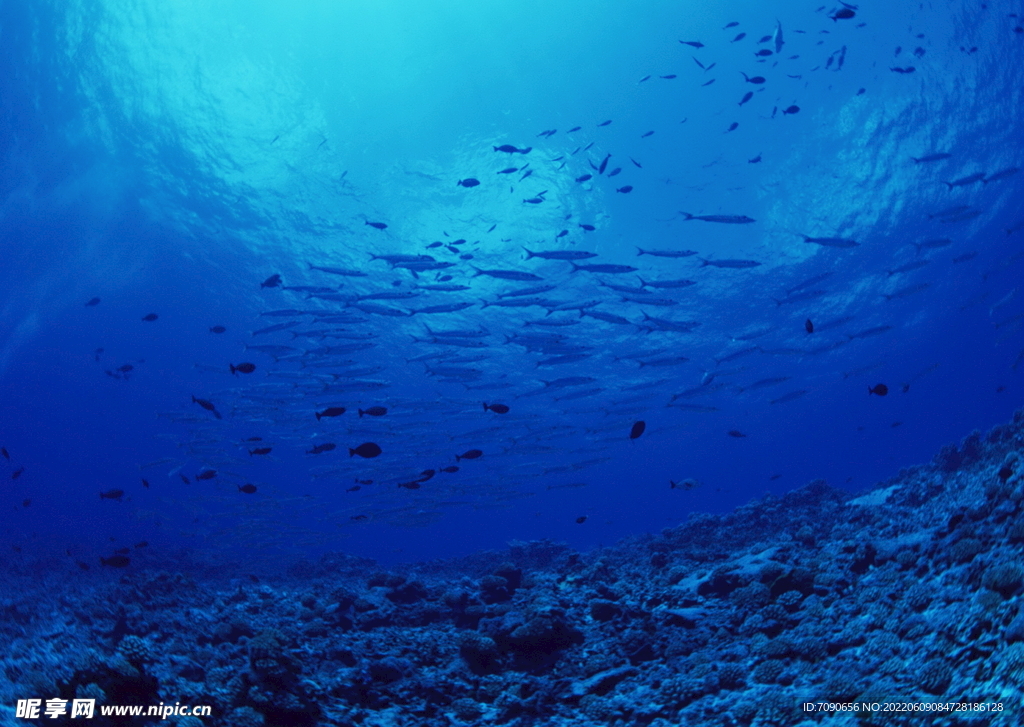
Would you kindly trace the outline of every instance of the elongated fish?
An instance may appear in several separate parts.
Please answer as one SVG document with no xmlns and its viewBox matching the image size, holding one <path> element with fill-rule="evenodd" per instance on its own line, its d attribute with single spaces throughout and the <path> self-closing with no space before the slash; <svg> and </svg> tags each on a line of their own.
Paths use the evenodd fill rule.
<svg viewBox="0 0 1024 727">
<path fill-rule="evenodd" d="M 684 221 L 697 220 L 716 223 L 737 224 L 746 224 L 755 222 L 755 220 L 745 215 L 693 215 L 686 212 L 681 212 L 684 216 Z"/>
</svg>

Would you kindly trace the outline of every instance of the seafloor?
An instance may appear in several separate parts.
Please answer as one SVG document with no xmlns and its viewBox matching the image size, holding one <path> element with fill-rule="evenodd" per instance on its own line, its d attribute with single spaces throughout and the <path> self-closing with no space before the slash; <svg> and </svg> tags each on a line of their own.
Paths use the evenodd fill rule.
<svg viewBox="0 0 1024 727">
<path fill-rule="evenodd" d="M 1021 691 L 1024 674 L 1024 562 L 1024 413 L 1021 409 L 1010 423 L 943 448 L 930 464 L 910 468 L 856 497 L 818 480 L 782 497 L 764 497 L 723 516 L 697 515 L 679 527 L 583 554 L 549 541 L 510 543 L 508 550 L 385 570 L 373 562 L 339 554 L 296 564 L 280 578 L 196 567 L 170 571 L 136 567 L 114 572 L 37 572 L 10 562 L 2 569 L 0 724 L 153 724 L 156 719 L 17 719 L 14 707 L 18 698 L 94 698 L 98 704 L 211 704 L 212 717 L 167 719 L 163 724 L 254 726 L 637 725 L 1019 725 L 1024 719 Z M 805 712 L 806 702 L 894 704 L 904 711 Z"/>
</svg>

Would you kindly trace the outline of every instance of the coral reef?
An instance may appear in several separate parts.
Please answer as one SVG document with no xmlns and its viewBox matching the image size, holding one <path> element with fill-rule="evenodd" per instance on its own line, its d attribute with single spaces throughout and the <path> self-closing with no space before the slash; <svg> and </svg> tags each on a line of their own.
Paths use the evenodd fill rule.
<svg viewBox="0 0 1024 727">
<path fill-rule="evenodd" d="M 1014 725 L 1024 677 L 1024 568 L 1020 565 L 1024 540 L 1024 411 L 1011 423 L 944 449 L 930 465 L 911 468 L 857 497 L 818 481 L 780 497 L 765 496 L 724 515 L 694 515 L 683 525 L 583 554 L 548 541 L 511 543 L 507 551 L 388 569 L 335 553 L 270 580 L 129 570 L 108 580 L 87 575 L 43 585 L 6 575 L 0 630 L 6 645 L 0 679 L 3 704 L 27 697 L 95 698 L 103 704 L 187 703 L 212 705 L 212 717 L 177 719 L 179 727 L 377 725 L 429 727 L 468 725 L 704 725 L 711 726 L 928 724 L 945 725 Z M 1003 702 L 1004 711 L 984 714 L 919 713 L 901 721 L 886 713 L 803 713 L 804 702 Z"/>
</svg>

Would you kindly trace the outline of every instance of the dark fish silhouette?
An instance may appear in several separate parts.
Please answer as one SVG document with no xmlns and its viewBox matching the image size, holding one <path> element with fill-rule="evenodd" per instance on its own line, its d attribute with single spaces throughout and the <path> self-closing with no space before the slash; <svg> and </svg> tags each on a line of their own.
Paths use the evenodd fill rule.
<svg viewBox="0 0 1024 727">
<path fill-rule="evenodd" d="M 616 192 L 626 194 L 630 193 L 634 188 L 630 185 L 626 185 L 616 189 Z"/>
<path fill-rule="evenodd" d="M 745 32 L 741 32 L 735 36 L 731 42 L 735 43 L 745 38 L 746 37 L 746 33 Z"/>
<path fill-rule="evenodd" d="M 504 144 L 504 145 L 492 147 L 495 152 L 515 153 L 526 154 L 533 150 L 531 146 L 524 149 L 520 149 L 512 145 Z"/>
<path fill-rule="evenodd" d="M 158 315 L 155 313 L 150 313 L 142 318 L 142 321 L 150 322 L 154 321 L 158 319 Z"/>
<path fill-rule="evenodd" d="M 358 414 L 361 419 L 365 415 L 377 417 L 383 416 L 387 414 L 387 408 L 382 406 L 375 406 L 365 409 L 367 410 L 359 409 Z"/>
<path fill-rule="evenodd" d="M 731 430 L 726 433 L 730 436 L 736 438 L 745 438 L 747 435 L 737 430 Z"/>
<path fill-rule="evenodd" d="M 197 398 L 192 394 L 192 402 L 199 404 L 203 408 L 208 411 L 209 411 L 215 415 L 218 420 L 222 418 L 220 414 L 216 409 L 215 405 L 211 402 L 207 400 Z"/>
<path fill-rule="evenodd" d="M 596 125 L 599 127 L 603 127 L 611 124 L 613 120 L 607 120 Z"/>
<path fill-rule="evenodd" d="M 575 180 L 577 183 L 581 183 L 589 180 L 594 176 L 588 173 L 576 178 Z"/>
<path fill-rule="evenodd" d="M 217 326 L 210 327 L 209 329 L 210 333 L 219 334 L 225 333 L 227 329 L 221 325 L 215 325 Z"/>
<path fill-rule="evenodd" d="M 711 266 L 722 268 L 743 269 L 756 267 L 762 264 L 756 261 L 731 259 L 723 260 L 702 260 L 702 267 Z"/>
<path fill-rule="evenodd" d="M 744 95 L 738 105 L 741 106 L 748 102 L 753 96 L 753 92 L 748 91 Z"/>
<path fill-rule="evenodd" d="M 207 480 L 214 479 L 217 475 L 216 470 L 211 469 L 207 469 L 202 471 L 195 475 L 195 480 Z"/>
<path fill-rule="evenodd" d="M 120 489 L 112 489 L 105 492 L 99 492 L 100 499 L 106 499 L 119 500 L 124 496 L 124 491 Z"/>
<path fill-rule="evenodd" d="M 698 41 L 694 42 L 684 41 L 680 40 L 679 42 L 682 44 L 688 45 L 698 49 L 704 47 L 704 44 Z"/>
<path fill-rule="evenodd" d="M 150 488 L 150 485 L 147 479 L 142 478 L 141 481 L 144 488 Z"/>
<path fill-rule="evenodd" d="M 629 436 L 630 440 L 634 440 L 640 437 L 644 432 L 646 428 L 646 422 L 641 420 L 634 423 L 631 428 Z"/>
<path fill-rule="evenodd" d="M 260 288 L 272 287 L 276 287 L 280 285 L 282 281 L 281 274 L 274 274 L 261 283 Z"/>
<path fill-rule="evenodd" d="M 806 332 L 809 334 L 814 332 L 814 327 L 813 323 L 810 319 L 806 319 L 804 325 Z"/>
<path fill-rule="evenodd" d="M 257 455 L 267 455 L 272 451 L 272 447 L 259 447 L 248 451 L 250 456 Z"/>
<path fill-rule="evenodd" d="M 467 188 L 471 188 L 479 185 L 480 183 L 477 179 L 473 178 L 468 178 L 457 181 L 457 185 Z"/>
<path fill-rule="evenodd" d="M 684 221 L 697 220 L 716 223 L 737 224 L 745 224 L 755 222 L 755 220 L 745 215 L 693 215 L 685 212 L 681 212 L 684 216 Z"/>
<path fill-rule="evenodd" d="M 517 172 L 519 168 L 513 167 L 501 170 L 496 173 L 501 174 L 508 174 Z M 436 243 L 431 246 L 439 246 L 443 243 Z"/>
<path fill-rule="evenodd" d="M 255 371 L 256 367 L 253 363 L 244 362 L 237 365 L 228 364 L 232 374 L 237 375 L 238 372 L 249 374 Z"/>
<path fill-rule="evenodd" d="M 576 524 L 582 524 L 587 520 L 587 516 L 580 516 L 575 519 Z"/>
<path fill-rule="evenodd" d="M 389 226 L 385 223 L 379 222 L 373 222 L 367 221 L 363 224 L 376 228 L 374 229 L 383 230 Z"/>
<path fill-rule="evenodd" d="M 320 412 L 315 412 L 315 415 L 318 421 L 324 417 L 335 417 L 345 413 L 346 409 L 345 407 L 329 407 Z"/>
<path fill-rule="evenodd" d="M 800 107 L 796 105 L 792 105 L 782 110 L 784 115 L 799 113 Z"/>
<path fill-rule="evenodd" d="M 454 465 L 450 465 L 439 469 L 440 472 L 450 473 L 454 473 L 459 471 L 459 467 Z"/>
<path fill-rule="evenodd" d="M 464 459 L 472 460 L 480 457 L 484 454 L 481 450 L 477 449 L 472 449 L 460 455 L 455 456 L 457 461 L 460 461 Z"/>
<path fill-rule="evenodd" d="M 101 565 L 114 568 L 126 568 L 130 563 L 130 559 L 123 555 L 116 554 L 108 558 L 99 557 Z"/>
<path fill-rule="evenodd" d="M 376 457 L 382 453 L 382 449 L 376 444 L 371 442 L 367 442 L 362 444 L 355 448 L 350 448 L 349 451 L 350 457 L 356 455 L 365 458 L 372 458 Z"/>
<path fill-rule="evenodd" d="M 9 461 L 10 459 L 10 455 L 8 451 L 7 451 L 5 447 L 0 447 L 0 453 L 3 457 Z"/>
<path fill-rule="evenodd" d="M 833 15 L 829 16 L 834 22 L 840 19 L 852 19 L 856 15 L 853 9 L 843 7 L 836 11 Z"/>
<path fill-rule="evenodd" d="M 328 442 L 322 444 L 313 446 L 311 449 L 306 451 L 307 454 L 318 454 L 334 450 L 336 448 L 336 444 Z"/>
<path fill-rule="evenodd" d="M 491 411 L 498 414 L 504 414 L 509 412 L 509 406 L 502 404 L 492 404 L 488 405 L 485 401 L 483 404 L 484 411 Z"/>
<path fill-rule="evenodd" d="M 98 305 L 102 300 L 98 297 L 94 297 L 85 303 L 85 307 L 90 307 Z"/>
<path fill-rule="evenodd" d="M 883 383 L 879 383 L 873 387 L 869 387 L 868 391 L 869 395 L 874 394 L 880 396 L 886 396 L 888 393 L 888 387 Z"/>
<path fill-rule="evenodd" d="M 247 494 L 253 494 L 257 491 L 257 487 L 250 483 L 248 483 L 237 487 L 238 491 Z"/>
</svg>

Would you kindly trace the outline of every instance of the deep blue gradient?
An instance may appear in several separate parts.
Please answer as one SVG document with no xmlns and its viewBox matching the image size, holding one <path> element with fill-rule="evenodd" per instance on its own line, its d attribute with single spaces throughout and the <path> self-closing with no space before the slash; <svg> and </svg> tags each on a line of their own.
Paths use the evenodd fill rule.
<svg viewBox="0 0 1024 727">
<path fill-rule="evenodd" d="M 462 554 L 516 540 L 548 538 L 583 548 L 679 523 L 694 511 L 723 512 L 769 491 L 778 494 L 819 478 L 856 491 L 930 457 L 944 444 L 1008 419 L 1024 395 L 1024 247 L 1024 147 L 1019 6 L 1008 2 L 921 7 L 917 3 L 861 4 L 854 19 L 835 20 L 810 5 L 548 2 L 347 3 L 123 2 L 0 2 L 0 441 L 12 459 L 0 462 L 3 552 L 25 560 L 94 562 L 122 545 L 148 540 L 143 558 L 282 563 L 336 549 L 393 562 Z M 393 316 L 260 283 L 277 272 L 287 286 L 329 286 L 340 296 L 409 291 L 446 281 L 469 289 L 372 302 L 405 311 L 465 301 L 464 311 Z M 475 275 L 474 269 L 532 272 L 554 288 L 537 297 L 624 317 L 629 326 L 569 312 L 494 306 L 501 293 L 542 284 Z M 538 365 L 560 353 L 530 352 L 505 337 L 556 332 L 587 355 L 574 363 Z M 633 265 L 637 274 L 574 273 L 568 262 L 525 257 L 532 251 L 581 250 L 598 254 L 579 263 Z M 696 284 L 630 296 L 671 299 L 675 305 L 645 305 L 601 284 L 636 286 L 643 282 L 686 278 Z M 415 275 L 371 255 L 428 254 L 452 268 Z M 437 344 L 426 328 L 488 331 L 482 349 Z M 333 327 L 356 338 L 314 338 L 252 331 L 293 320 L 296 332 Z M 360 322 L 317 326 L 314 316 L 262 317 L 282 308 L 355 315 Z M 476 447 L 485 454 L 409 489 L 400 486 Z M 368 333 L 375 348 L 325 358 L 314 349 L 356 343 Z M 652 330 L 646 316 L 701 324 L 688 333 Z M 372 440 L 385 450 L 376 460 L 349 457 L 346 449 Z M 750 225 L 686 220 L 683 215 L 749 215 Z M 279 360 L 244 346 L 277 344 L 297 349 Z M 682 259 L 637 255 L 637 248 L 697 252 Z M 543 390 L 546 380 L 591 376 L 591 383 Z M 757 261 L 749 270 L 701 264 L 731 258 Z M 851 248 L 808 243 L 803 236 L 855 240 Z M 309 265 L 357 269 L 366 277 L 332 276 Z M 192 395 L 216 403 L 221 421 L 191 402 Z M 344 416 L 316 421 L 315 410 L 347 406 Z M 327 392 L 354 379 L 380 389 Z M 256 372 L 232 377 L 227 365 L 255 362 Z M 354 414 L 374 404 L 389 408 L 381 419 Z M 502 144 L 533 148 L 527 155 L 494 152 Z M 508 415 L 484 411 L 481 402 L 507 404 Z M 256 435 L 273 453 L 248 455 Z M 333 452 L 305 454 L 324 441 L 338 444 Z M 457 254 L 429 243 L 462 240 Z M 212 481 L 193 479 L 204 467 L 218 470 Z M 125 490 L 121 501 L 97 497 L 110 489 Z M 128 379 L 107 375 L 130 362 Z M 556 329 L 528 322 L 572 321 Z M 637 419 L 647 432 L 630 442 Z M 867 394 L 883 382 L 888 396 Z"/>
</svg>

